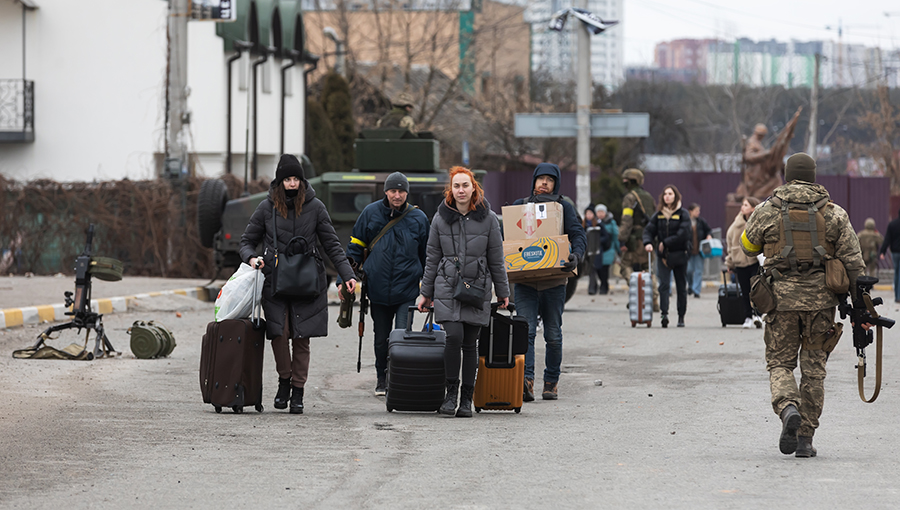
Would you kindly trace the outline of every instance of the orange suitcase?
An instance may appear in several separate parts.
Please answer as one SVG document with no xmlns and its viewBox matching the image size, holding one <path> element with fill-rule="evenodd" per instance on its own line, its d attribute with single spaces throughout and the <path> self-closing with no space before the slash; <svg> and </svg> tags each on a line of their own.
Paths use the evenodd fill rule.
<svg viewBox="0 0 900 510">
<path fill-rule="evenodd" d="M 526 318 L 513 315 L 505 316 L 497 312 L 498 305 L 493 303 L 490 324 L 482 329 L 479 340 L 479 364 L 473 400 L 476 412 L 483 410 L 513 410 L 518 414 L 521 410 L 523 399 L 524 373 L 524 352 L 527 347 L 528 325 Z M 512 314 L 515 310 L 514 304 L 510 303 L 508 308 Z"/>
</svg>

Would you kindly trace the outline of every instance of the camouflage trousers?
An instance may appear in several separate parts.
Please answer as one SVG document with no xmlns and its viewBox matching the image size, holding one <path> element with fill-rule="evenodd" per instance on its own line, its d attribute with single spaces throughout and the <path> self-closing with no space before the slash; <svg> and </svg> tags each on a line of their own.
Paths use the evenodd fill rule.
<svg viewBox="0 0 900 510">
<path fill-rule="evenodd" d="M 765 317 L 766 326 L 764 336 L 766 347 L 766 360 L 770 378 L 771 400 L 774 412 L 779 415 L 788 404 L 794 404 L 798 409 L 802 418 L 799 435 L 812 437 L 819 424 L 819 420 L 824 404 L 824 382 L 826 375 L 826 364 L 828 353 L 821 349 L 808 349 L 803 344 L 809 342 L 810 335 L 815 336 L 832 326 L 835 314 L 835 308 L 813 311 L 773 311 Z M 794 370 L 799 362 L 801 377 L 799 389 L 794 374 Z"/>
</svg>

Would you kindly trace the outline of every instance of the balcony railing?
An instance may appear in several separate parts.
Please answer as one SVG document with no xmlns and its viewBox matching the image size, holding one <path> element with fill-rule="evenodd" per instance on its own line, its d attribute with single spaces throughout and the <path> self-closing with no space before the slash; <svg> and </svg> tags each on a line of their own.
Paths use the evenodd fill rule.
<svg viewBox="0 0 900 510">
<path fill-rule="evenodd" d="M 0 79 L 0 143 L 10 143 L 33 142 L 35 137 L 34 128 L 34 82 L 30 80 L 14 79 Z"/>
</svg>

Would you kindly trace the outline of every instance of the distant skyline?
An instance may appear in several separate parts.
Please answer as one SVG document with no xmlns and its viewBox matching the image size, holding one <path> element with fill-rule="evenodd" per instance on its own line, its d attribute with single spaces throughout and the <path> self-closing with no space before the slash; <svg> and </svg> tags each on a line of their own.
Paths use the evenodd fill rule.
<svg viewBox="0 0 900 510">
<path fill-rule="evenodd" d="M 674 2 L 663 0 L 625 0 L 621 24 L 609 30 L 624 30 L 625 66 L 650 65 L 654 64 L 654 47 L 658 42 L 686 38 L 718 38 L 728 40 L 745 37 L 755 40 L 775 39 L 784 42 L 794 39 L 802 41 L 819 40 L 838 40 L 838 23 L 843 26 L 843 42 L 892 49 L 900 49 L 900 2 L 893 0 L 858 0 L 851 2 L 800 0 L 758 0 L 742 3 L 731 0 L 681 0 Z"/>
</svg>

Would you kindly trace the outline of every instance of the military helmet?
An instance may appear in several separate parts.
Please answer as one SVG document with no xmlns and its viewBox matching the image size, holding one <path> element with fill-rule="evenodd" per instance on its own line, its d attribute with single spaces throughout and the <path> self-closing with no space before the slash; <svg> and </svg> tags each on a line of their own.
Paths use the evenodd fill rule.
<svg viewBox="0 0 900 510">
<path fill-rule="evenodd" d="M 768 130 L 766 126 L 764 124 L 760 123 L 754 127 L 754 134 L 761 135 L 759 136 L 764 136 L 768 134 Z"/>
<path fill-rule="evenodd" d="M 637 182 L 642 187 L 644 180 L 644 175 L 642 171 L 638 169 L 634 168 L 630 168 L 623 171 L 622 176 L 623 179 L 633 180 Z"/>
<path fill-rule="evenodd" d="M 400 92 L 392 101 L 392 106 L 399 107 L 414 106 L 414 102 L 412 96 L 407 92 Z"/>
<path fill-rule="evenodd" d="M 816 182 L 816 163 L 814 159 L 805 153 L 797 153 L 788 158 L 786 163 L 784 175 L 787 182 L 795 180 L 799 180 L 812 183 Z"/>
</svg>

